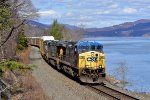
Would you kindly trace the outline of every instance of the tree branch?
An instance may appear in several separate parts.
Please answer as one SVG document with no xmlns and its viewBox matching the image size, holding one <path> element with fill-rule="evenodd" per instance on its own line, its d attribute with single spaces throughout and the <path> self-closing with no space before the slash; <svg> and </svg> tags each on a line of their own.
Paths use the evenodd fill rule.
<svg viewBox="0 0 150 100">
<path fill-rule="evenodd" d="M 24 24 L 25 24 L 25 21 L 27 20 L 23 20 L 22 23 L 15 27 L 12 27 L 11 30 L 8 35 L 4 42 L 0 45 L 0 47 L 4 45 L 9 39 L 12 35 L 13 31 L 18 28 Z"/>
</svg>

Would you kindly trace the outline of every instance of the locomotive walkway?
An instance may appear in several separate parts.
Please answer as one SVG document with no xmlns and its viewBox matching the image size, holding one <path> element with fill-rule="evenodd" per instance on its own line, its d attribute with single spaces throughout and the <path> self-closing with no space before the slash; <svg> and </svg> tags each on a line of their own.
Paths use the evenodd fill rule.
<svg viewBox="0 0 150 100">
<path fill-rule="evenodd" d="M 32 47 L 32 48 L 30 56 L 30 63 L 31 65 L 35 65 L 36 67 L 32 73 L 35 78 L 39 84 L 40 84 L 43 89 L 45 96 L 46 94 L 47 100 L 108 100 L 107 98 L 102 95 L 98 94 L 97 93 L 90 90 L 84 86 L 81 85 L 72 80 L 58 72 L 54 69 L 49 66 L 42 58 L 40 54 L 39 49 L 35 47 Z"/>
</svg>

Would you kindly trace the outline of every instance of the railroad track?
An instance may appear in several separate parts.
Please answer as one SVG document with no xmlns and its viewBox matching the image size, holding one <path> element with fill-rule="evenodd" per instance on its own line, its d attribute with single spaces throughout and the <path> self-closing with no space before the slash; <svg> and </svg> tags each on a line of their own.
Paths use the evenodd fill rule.
<svg viewBox="0 0 150 100">
<path fill-rule="evenodd" d="M 88 85 L 88 88 L 90 88 L 98 93 L 103 94 L 101 95 L 106 95 L 109 99 L 114 100 L 140 100 L 136 98 L 129 95 L 116 90 L 111 88 L 104 85 L 98 85 L 92 86 L 94 85 Z"/>
</svg>

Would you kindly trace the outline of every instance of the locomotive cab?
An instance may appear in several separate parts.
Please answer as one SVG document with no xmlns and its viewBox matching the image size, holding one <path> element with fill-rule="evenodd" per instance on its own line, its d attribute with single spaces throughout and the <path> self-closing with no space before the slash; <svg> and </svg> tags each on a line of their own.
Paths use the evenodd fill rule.
<svg viewBox="0 0 150 100">
<path fill-rule="evenodd" d="M 88 42 L 82 42 L 77 45 L 77 52 L 79 56 L 78 63 L 79 71 L 80 69 L 79 74 L 80 80 L 83 82 L 93 83 L 97 82 L 97 83 L 101 82 L 102 78 L 105 77 L 105 56 L 103 52 L 103 45 L 99 44 L 101 43 L 95 42 L 90 42 L 86 41 Z"/>
</svg>

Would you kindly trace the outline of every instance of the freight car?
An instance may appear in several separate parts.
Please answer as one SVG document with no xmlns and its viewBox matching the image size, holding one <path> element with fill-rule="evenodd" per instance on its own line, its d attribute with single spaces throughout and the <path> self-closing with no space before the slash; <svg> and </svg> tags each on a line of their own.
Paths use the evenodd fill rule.
<svg viewBox="0 0 150 100">
<path fill-rule="evenodd" d="M 97 42 L 83 41 L 76 42 L 64 41 L 58 41 L 51 38 L 52 39 L 45 39 L 45 40 L 42 38 L 36 40 L 39 41 L 39 46 L 41 54 L 46 61 L 56 67 L 59 71 L 63 71 L 78 79 L 82 82 L 87 83 L 101 83 L 105 77 L 106 73 L 105 72 L 105 55 L 103 51 L 103 45 Z M 34 44 L 32 45 L 37 45 L 35 44 Z"/>
<path fill-rule="evenodd" d="M 29 45 L 30 45 L 34 46 L 39 47 L 40 39 L 42 37 L 28 37 Z"/>
</svg>

